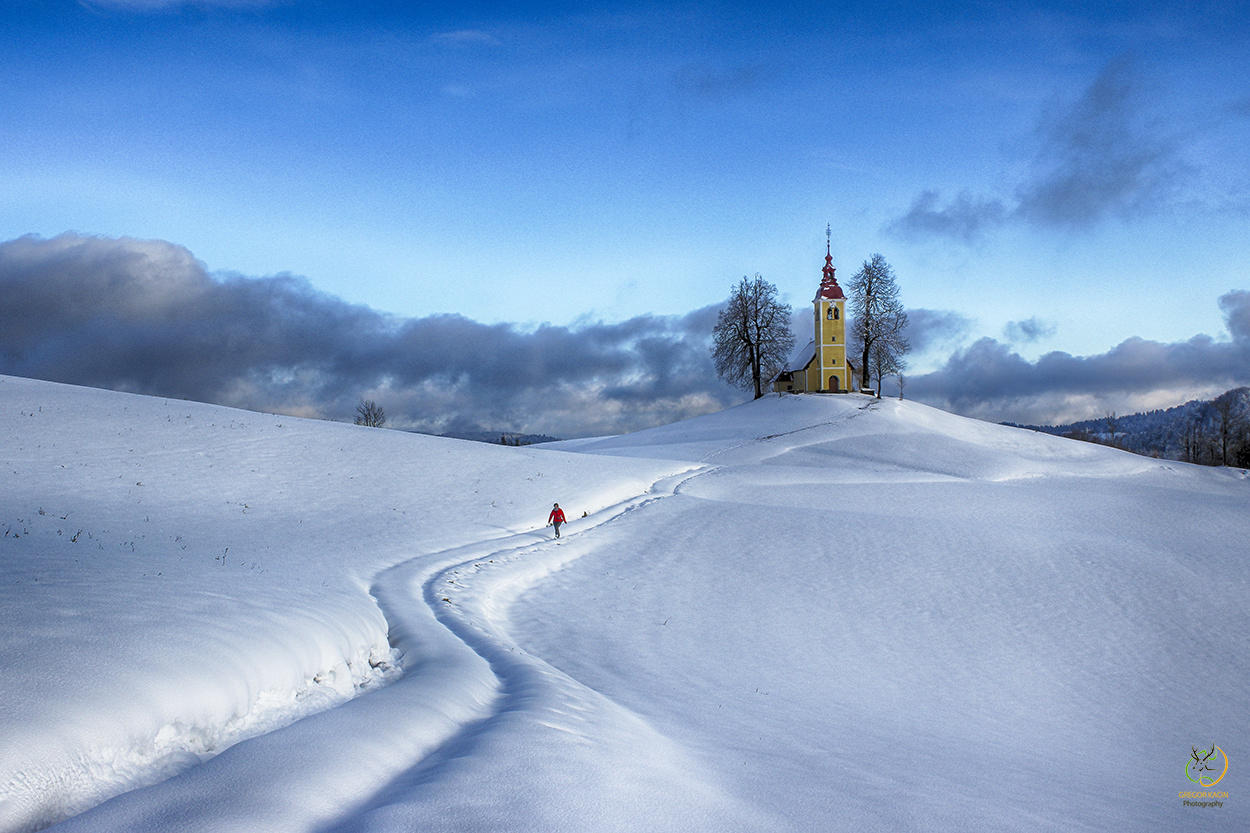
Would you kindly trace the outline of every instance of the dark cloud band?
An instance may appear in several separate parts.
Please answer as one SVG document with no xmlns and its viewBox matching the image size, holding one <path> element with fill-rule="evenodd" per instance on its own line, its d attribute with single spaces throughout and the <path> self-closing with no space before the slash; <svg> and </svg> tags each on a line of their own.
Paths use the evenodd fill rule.
<svg viewBox="0 0 1250 833">
<path fill-rule="evenodd" d="M 0 244 L 0 373 L 325 418 L 350 419 L 361 397 L 382 403 L 392 424 L 435 431 L 489 429 L 571 436 L 616 433 L 677 420 L 741 401 L 743 394 L 717 380 L 709 352 L 716 305 L 681 316 L 640 316 L 618 323 L 595 322 L 523 329 L 510 324 L 485 324 L 455 314 L 400 319 L 317 292 L 305 279 L 287 275 L 258 278 L 213 275 L 184 248 L 164 241 L 100 238 L 69 234 L 50 239 L 26 237 Z M 942 369 L 907 378 L 906 396 L 966 414 L 994 420 L 1053 423 L 1073 397 L 1133 397 L 1156 391 L 1211 390 L 1250 383 L 1250 291 L 1232 291 L 1219 298 L 1230 338 L 1219 340 L 1203 335 L 1173 345 L 1132 338 L 1102 355 L 1081 357 L 1053 351 L 1030 363 L 998 340 L 985 338 L 952 353 Z M 971 330 L 970 319 L 949 310 L 909 310 L 908 338 L 918 352 L 953 349 Z M 1054 329 L 1031 318 L 1009 326 L 1009 336 L 1028 342 Z M 795 313 L 796 333 L 809 332 L 810 312 Z"/>
<path fill-rule="evenodd" d="M 434 430 L 472 420 L 488 428 L 561 434 L 620 432 L 725 406 L 742 395 L 717 381 L 709 356 L 709 309 L 682 316 L 641 316 L 613 324 L 592 322 L 573 327 L 544 325 L 529 331 L 507 324 L 483 324 L 455 314 L 400 319 L 317 292 L 304 279 L 288 275 L 259 278 L 211 275 L 185 248 L 161 241 L 99 238 L 68 234 L 50 239 L 27 237 L 0 244 L 0 284 L 7 302 L 0 309 L 0 372 L 79 384 L 333 418 L 348 418 L 362 395 L 378 399 L 394 422 Z"/>
<path fill-rule="evenodd" d="M 961 413 L 994 420 L 1040 423 L 1064 421 L 1073 417 L 1066 403 L 1075 400 L 1091 403 L 1088 407 L 1125 411 L 1125 403 L 1155 392 L 1215 392 L 1250 383 L 1250 292 L 1238 290 L 1227 293 L 1219 299 L 1230 338 L 1222 341 L 1201 334 L 1182 342 L 1164 343 L 1134 337 L 1101 354 L 1081 357 L 1057 351 L 1046 354 L 1030 363 L 1007 345 L 986 337 L 951 355 L 942 369 L 907 380 L 906 395 Z M 1086 412 L 1080 418 L 1101 415 Z"/>
</svg>

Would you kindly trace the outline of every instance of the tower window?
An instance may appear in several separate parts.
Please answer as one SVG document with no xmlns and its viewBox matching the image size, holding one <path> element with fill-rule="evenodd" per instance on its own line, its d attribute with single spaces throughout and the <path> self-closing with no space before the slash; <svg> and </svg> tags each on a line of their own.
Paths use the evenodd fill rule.
<svg viewBox="0 0 1250 833">
<path fill-rule="evenodd" d="M 839 319 L 839 312 L 837 307 L 831 307 L 832 316 L 831 317 L 835 320 Z"/>
<path fill-rule="evenodd" d="M 836 320 L 836 307 L 830 306 L 827 311 L 827 320 Z"/>
</svg>

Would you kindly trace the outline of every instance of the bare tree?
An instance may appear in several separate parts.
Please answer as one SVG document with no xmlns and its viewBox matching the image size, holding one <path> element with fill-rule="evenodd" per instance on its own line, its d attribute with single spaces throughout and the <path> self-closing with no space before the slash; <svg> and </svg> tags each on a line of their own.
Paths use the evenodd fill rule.
<svg viewBox="0 0 1250 833">
<path fill-rule="evenodd" d="M 1196 415 L 1189 419 L 1184 428 L 1183 437 L 1183 453 L 1182 458 L 1184 462 L 1201 463 L 1201 449 L 1204 444 L 1201 418 Z"/>
<path fill-rule="evenodd" d="M 1236 408 L 1236 390 L 1231 390 L 1214 399 L 1212 403 L 1215 420 L 1215 430 L 1219 445 L 1219 465 L 1229 465 L 1230 451 L 1234 451 L 1241 431 L 1240 416 Z"/>
<path fill-rule="evenodd" d="M 1213 425 L 1214 420 L 1212 404 L 1206 402 L 1203 410 L 1191 420 L 1187 440 L 1189 447 L 1189 462 L 1207 465 L 1220 465 L 1220 457 L 1219 436 Z"/>
<path fill-rule="evenodd" d="M 1233 463 L 1236 467 L 1243 468 L 1250 468 L 1250 426 L 1243 422 L 1242 432 L 1233 459 Z"/>
<path fill-rule="evenodd" d="M 713 357 L 718 374 L 731 384 L 744 388 L 753 388 L 756 400 L 762 396 L 766 379 L 783 369 L 793 349 L 794 336 L 790 328 L 791 307 L 778 301 L 776 286 L 766 281 L 757 273 L 752 280 L 744 276 L 732 291 L 725 308 L 720 311 L 713 333 Z"/>
<path fill-rule="evenodd" d="M 357 406 L 356 411 L 355 424 L 370 427 L 381 427 L 385 424 L 386 418 L 382 407 L 378 405 L 372 400 L 363 400 Z"/>
<path fill-rule="evenodd" d="M 1109 411 L 1104 418 L 1104 421 L 1109 438 L 1108 445 L 1117 446 L 1116 437 L 1119 427 L 1119 420 L 1115 411 Z"/>
<path fill-rule="evenodd" d="M 881 398 L 882 383 L 884 378 L 893 375 L 899 374 L 907 368 L 904 356 L 908 346 L 901 333 L 901 327 L 889 326 L 883 328 L 883 332 L 875 339 L 869 351 L 869 371 L 876 381 L 875 388 L 877 398 Z"/>
<path fill-rule="evenodd" d="M 862 370 L 861 387 L 868 388 L 872 373 L 871 363 L 875 344 L 880 341 L 891 342 L 881 355 L 884 362 L 892 355 L 898 362 L 910 347 L 902 334 L 907 324 L 907 315 L 898 297 L 899 289 L 892 269 L 881 254 L 873 254 L 847 284 L 849 302 L 853 318 L 851 322 L 852 338 L 861 351 Z"/>
</svg>

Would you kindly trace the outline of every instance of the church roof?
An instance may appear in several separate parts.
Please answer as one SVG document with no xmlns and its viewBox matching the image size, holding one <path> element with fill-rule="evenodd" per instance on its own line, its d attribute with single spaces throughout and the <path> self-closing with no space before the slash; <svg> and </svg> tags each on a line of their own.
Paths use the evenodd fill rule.
<svg viewBox="0 0 1250 833">
<path fill-rule="evenodd" d="M 794 372 L 804 370 L 815 356 L 815 342 L 812 338 L 805 346 L 797 348 L 792 354 L 784 370 L 788 372 Z"/>
<path fill-rule="evenodd" d="M 815 342 L 812 338 L 806 345 L 795 350 L 787 363 L 769 382 L 770 386 L 776 382 L 778 378 L 787 374 L 802 372 L 815 357 Z"/>
<path fill-rule="evenodd" d="M 830 300 L 843 300 L 845 296 L 835 277 L 835 268 L 832 264 L 832 256 L 827 247 L 826 261 L 822 271 L 822 280 L 815 300 L 825 299 Z"/>
</svg>

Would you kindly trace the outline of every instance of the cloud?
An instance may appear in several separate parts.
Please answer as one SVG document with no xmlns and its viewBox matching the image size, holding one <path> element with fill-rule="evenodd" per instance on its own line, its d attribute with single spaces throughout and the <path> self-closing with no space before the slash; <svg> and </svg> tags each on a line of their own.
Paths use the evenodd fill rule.
<svg viewBox="0 0 1250 833">
<path fill-rule="evenodd" d="M 1179 139 L 1146 121 L 1147 97 L 1137 66 L 1123 58 L 1108 65 L 1074 106 L 1039 125 L 1040 147 L 1034 162 L 1034 176 L 1019 187 L 1018 217 L 1051 225 L 1084 225 L 1112 215 L 1135 216 L 1147 213 L 1158 205 L 1169 202 L 1181 180 L 1190 173 L 1182 160 Z"/>
<path fill-rule="evenodd" d="M 1172 202 L 1185 181 L 1192 176 L 1192 168 L 1184 159 L 1182 136 L 1151 122 L 1148 88 L 1137 65 L 1128 58 L 1110 62 L 1077 100 L 1042 116 L 1035 132 L 1035 147 L 1026 177 L 1016 184 L 1012 201 L 962 192 L 944 205 L 939 191 L 923 190 L 904 214 L 886 226 L 887 231 L 901 237 L 943 237 L 969 243 L 1006 223 L 1023 222 L 1070 228 L 1086 227 L 1110 218 L 1142 216 Z"/>
<path fill-rule="evenodd" d="M 1224 391 L 1231 387 L 1250 384 L 1250 291 L 1229 291 L 1219 299 L 1230 338 L 1218 340 L 1201 334 L 1182 342 L 1164 343 L 1131 337 L 1105 353 L 1084 357 L 1056 351 L 1029 362 L 1006 345 L 991 338 L 984 338 L 954 353 L 940 370 L 908 378 L 907 393 L 910 397 L 960 413 L 996 421 L 1007 420 L 1025 423 L 1051 423 L 1098 415 L 1107 410 L 1125 411 L 1125 402 L 1139 403 L 1140 408 L 1178 404 L 1179 398 Z"/>
<path fill-rule="evenodd" d="M 1008 341 L 1016 343 L 1032 343 L 1054 335 L 1057 329 L 1055 324 L 1038 319 L 1035 316 L 1023 321 L 1009 321 L 1004 328 L 1004 336 Z"/>
<path fill-rule="evenodd" d="M 1239 342 L 1250 342 L 1250 291 L 1240 290 L 1233 290 L 1220 297 L 1219 304 L 1225 316 L 1227 328 L 1234 339 Z"/>
<path fill-rule="evenodd" d="M 971 329 L 974 323 L 972 319 L 954 311 L 917 308 L 907 310 L 908 322 L 903 334 L 907 340 L 912 354 L 920 354 L 930 350 L 942 347 L 949 348 L 964 338 Z"/>
<path fill-rule="evenodd" d="M 681 316 L 640 316 L 618 323 L 587 321 L 571 327 L 545 325 L 530 330 L 507 324 L 484 324 L 455 314 L 400 319 L 317 292 L 302 277 L 213 275 L 184 248 L 164 241 L 98 238 L 67 234 L 50 239 L 26 237 L 0 244 L 0 373 L 317 417 L 348 419 L 360 398 L 371 398 L 383 405 L 392 424 L 438 431 L 454 424 L 477 424 L 490 429 L 570 436 L 631 430 L 725 407 L 743 396 L 717 380 L 709 354 L 712 307 Z"/>
<path fill-rule="evenodd" d="M 989 230 L 999 226 L 1008 218 L 1008 210 L 1000 200 L 982 198 L 963 192 L 945 206 L 939 205 L 940 194 L 933 190 L 926 190 L 916 197 L 911 206 L 905 214 L 888 225 L 887 231 L 900 237 L 911 238 L 926 236 L 948 237 L 972 243 Z"/>
</svg>

